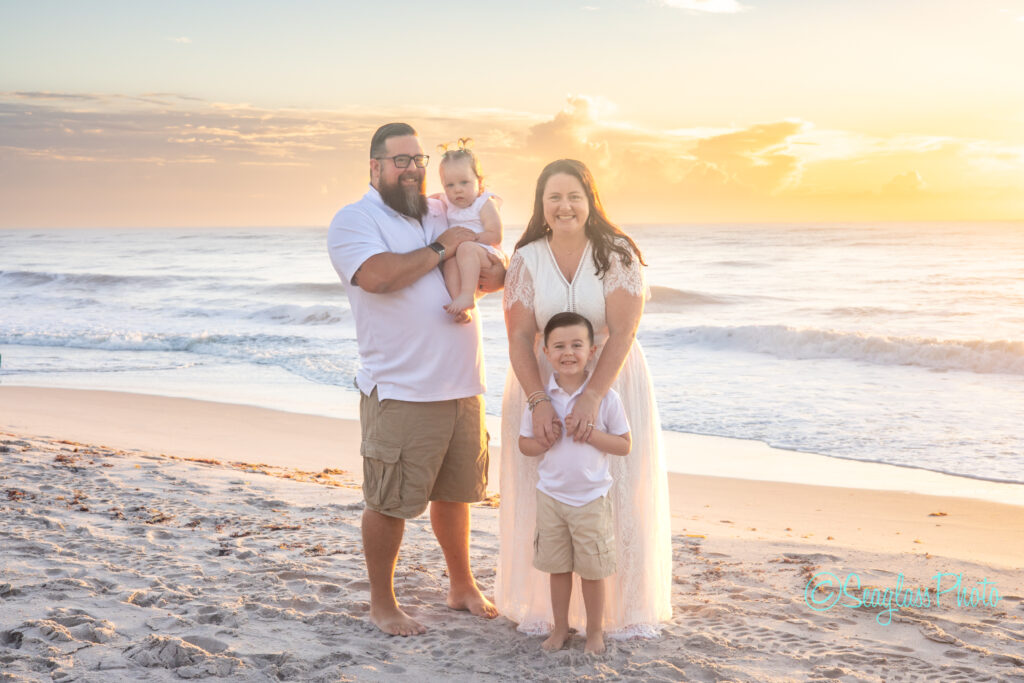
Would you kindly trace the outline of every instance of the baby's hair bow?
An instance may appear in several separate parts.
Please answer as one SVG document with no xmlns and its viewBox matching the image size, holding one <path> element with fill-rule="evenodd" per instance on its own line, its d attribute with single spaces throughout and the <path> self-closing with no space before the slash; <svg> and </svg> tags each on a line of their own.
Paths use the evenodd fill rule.
<svg viewBox="0 0 1024 683">
<path fill-rule="evenodd" d="M 460 138 L 454 143 L 443 143 L 438 145 L 439 151 L 443 153 L 452 152 L 460 152 L 469 151 L 472 146 L 472 138 L 467 137 L 465 138 Z"/>
</svg>

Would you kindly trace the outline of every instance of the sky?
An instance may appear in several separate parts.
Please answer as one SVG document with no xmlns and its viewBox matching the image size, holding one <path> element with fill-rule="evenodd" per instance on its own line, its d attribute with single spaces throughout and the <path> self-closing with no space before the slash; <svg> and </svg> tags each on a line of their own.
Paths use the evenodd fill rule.
<svg viewBox="0 0 1024 683">
<path fill-rule="evenodd" d="M 367 190 L 369 137 L 381 123 L 399 120 L 413 124 L 432 160 L 427 190 L 439 191 L 437 145 L 470 136 L 483 168 L 487 187 L 504 198 L 503 216 L 510 225 L 529 219 L 537 176 L 547 161 L 575 157 L 591 166 L 610 218 L 620 223 L 1024 220 L 1024 0 L 659 0 L 359 2 L 179 1 L 171 3 L 0 0 L 0 227 L 325 226 L 338 208 L 359 198 Z"/>
</svg>

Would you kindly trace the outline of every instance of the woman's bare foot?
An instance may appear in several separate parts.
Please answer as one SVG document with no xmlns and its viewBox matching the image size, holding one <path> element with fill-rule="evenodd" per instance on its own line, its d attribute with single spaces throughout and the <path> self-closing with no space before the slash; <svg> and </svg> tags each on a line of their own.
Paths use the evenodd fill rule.
<svg viewBox="0 0 1024 683">
<path fill-rule="evenodd" d="M 555 628 L 551 632 L 549 636 L 541 645 L 542 650 L 551 652 L 559 650 L 563 648 L 569 636 L 569 628 L 559 629 Z"/>
<path fill-rule="evenodd" d="M 378 609 L 370 608 L 370 621 L 382 631 L 388 634 L 402 636 L 418 635 L 426 633 L 426 628 L 410 617 L 396 605 L 392 608 L 384 608 Z"/>
<path fill-rule="evenodd" d="M 593 654 L 597 655 L 605 653 L 606 649 L 603 637 L 603 632 L 592 635 L 588 634 L 586 639 L 585 650 L 584 650 L 586 654 Z"/>
<path fill-rule="evenodd" d="M 498 610 L 478 589 L 474 588 L 463 591 L 458 591 L 450 590 L 447 599 L 447 604 L 449 608 L 457 610 L 468 611 L 475 616 L 491 619 L 498 616 Z"/>
</svg>

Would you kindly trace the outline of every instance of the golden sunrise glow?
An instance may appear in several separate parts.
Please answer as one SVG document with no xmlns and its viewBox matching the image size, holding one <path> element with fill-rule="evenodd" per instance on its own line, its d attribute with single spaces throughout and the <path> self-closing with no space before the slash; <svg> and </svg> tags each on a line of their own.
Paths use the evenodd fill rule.
<svg viewBox="0 0 1024 683">
<path fill-rule="evenodd" d="M 209 44 L 220 35 L 212 8 L 209 32 L 165 31 L 142 11 L 107 28 L 109 40 L 139 52 L 139 64 L 116 62 L 99 42 L 81 55 L 91 68 L 59 71 L 47 62 L 0 78 L 1 226 L 319 225 L 366 188 L 368 138 L 381 122 L 405 119 L 418 129 L 427 150 L 460 137 L 473 137 L 491 189 L 504 196 L 506 222 L 523 223 L 530 214 L 534 180 L 545 162 L 568 155 L 591 165 L 612 216 L 620 222 L 914 220 L 1024 219 L 1024 93 L 1007 65 L 1024 62 L 1024 22 L 1000 4 L 922 5 L 815 6 L 704 0 L 622 3 L 551 9 L 568 33 L 560 43 L 553 25 L 528 23 L 535 37 L 551 47 L 545 56 L 523 49 L 517 34 L 527 29 L 521 18 L 469 39 L 474 49 L 459 57 L 434 40 L 418 46 L 410 37 L 448 31 L 418 9 L 407 10 L 422 21 L 414 27 L 395 26 L 384 13 L 363 18 L 389 35 L 390 50 L 342 25 L 338 56 L 311 60 L 300 46 L 338 38 L 308 21 L 292 41 L 254 51 L 247 65 Z M 46 23 L 30 9 L 18 9 L 3 28 L 5 64 L 37 47 L 28 39 Z M 286 9 L 256 3 L 257 30 L 272 34 Z M 194 65 L 190 81 L 180 69 L 163 70 L 164 61 Z M 135 46 L 128 35 L 144 28 L 153 43 Z M 973 49 L 948 49 L 968 32 Z M 545 19 L 541 5 L 524 4 L 524 11 Z M 435 164 L 429 174 L 429 189 L 439 191 Z M 452 19 L 471 6 L 452 3 Z M 588 39 L 603 38 L 600 51 Z"/>
</svg>

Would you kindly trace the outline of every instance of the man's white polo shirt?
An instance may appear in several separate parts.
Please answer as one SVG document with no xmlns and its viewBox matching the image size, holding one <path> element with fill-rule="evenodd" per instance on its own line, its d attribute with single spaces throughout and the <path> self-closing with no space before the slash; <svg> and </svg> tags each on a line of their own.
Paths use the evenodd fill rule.
<svg viewBox="0 0 1024 683">
<path fill-rule="evenodd" d="M 361 366 L 356 377 L 358 388 L 367 396 L 377 386 L 379 398 L 422 402 L 463 398 L 481 394 L 485 391 L 479 317 L 474 315 L 472 324 L 456 324 L 443 307 L 451 301 L 440 270 L 435 268 L 410 285 L 398 291 L 381 294 L 370 293 L 351 283 L 351 278 L 369 257 L 386 252 L 407 253 L 427 246 L 448 228 L 443 206 L 436 200 L 428 200 L 428 214 L 419 222 L 400 214 L 384 204 L 377 190 L 371 186 L 362 199 L 341 209 L 332 220 L 328 233 L 328 247 L 331 260 L 345 287 L 355 321 Z"/>
<path fill-rule="evenodd" d="M 571 411 L 579 396 L 587 385 L 589 378 L 571 395 L 559 387 L 553 373 L 546 390 L 556 414 L 563 423 L 563 435 L 542 457 L 538 469 L 538 490 L 565 504 L 578 507 L 604 496 L 609 490 L 613 482 L 608 465 L 608 455 L 589 444 L 575 441 L 564 434 L 564 419 Z M 621 435 L 630 431 L 621 399 L 614 390 L 610 388 L 599 408 L 595 429 L 614 435 Z M 521 423 L 520 435 L 533 438 L 532 413 L 526 408 Z"/>
</svg>

